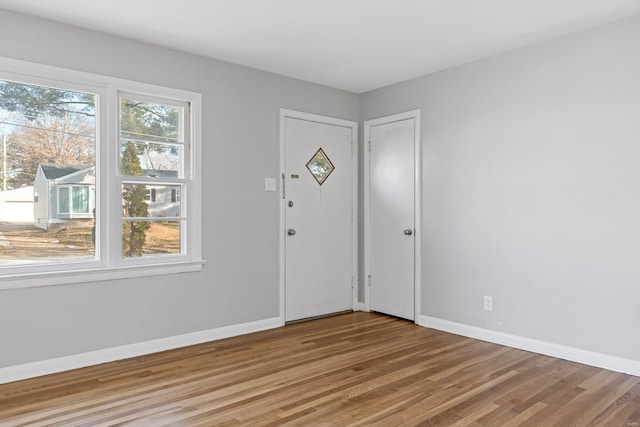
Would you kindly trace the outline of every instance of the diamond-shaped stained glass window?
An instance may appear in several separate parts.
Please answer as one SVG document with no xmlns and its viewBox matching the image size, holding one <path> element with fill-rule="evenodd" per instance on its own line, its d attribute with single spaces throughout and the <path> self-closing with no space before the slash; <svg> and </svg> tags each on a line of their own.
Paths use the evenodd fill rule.
<svg viewBox="0 0 640 427">
<path fill-rule="evenodd" d="M 334 170 L 335 168 L 333 164 L 327 156 L 323 149 L 319 147 L 318 151 L 317 151 L 306 165 L 307 168 L 311 173 L 319 184 L 322 185 L 329 176 Z"/>
</svg>

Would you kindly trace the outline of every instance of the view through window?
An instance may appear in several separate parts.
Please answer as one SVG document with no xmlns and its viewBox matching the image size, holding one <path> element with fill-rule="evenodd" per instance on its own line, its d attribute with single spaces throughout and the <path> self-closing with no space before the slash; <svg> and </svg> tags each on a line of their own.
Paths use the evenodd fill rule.
<svg viewBox="0 0 640 427">
<path fill-rule="evenodd" d="M 59 283 L 62 277 L 76 276 L 82 280 L 102 280 L 105 274 L 117 277 L 130 272 L 135 276 L 160 274 L 164 272 L 195 271 L 201 268 L 200 250 L 200 201 L 191 195 L 200 193 L 199 171 L 201 163 L 196 157 L 200 142 L 200 95 L 196 93 L 91 75 L 77 75 L 81 83 L 74 81 L 75 71 L 43 69 L 28 64 L 32 71 L 21 76 L 3 70 L 0 79 L 0 246 L 0 278 L 9 278 L 5 286 L 29 286 L 39 283 Z"/>
<path fill-rule="evenodd" d="M 122 227 L 122 254 L 125 259 L 144 255 L 179 254 L 183 251 L 183 242 L 187 224 L 183 202 L 180 197 L 185 183 L 185 148 L 187 136 L 186 121 L 189 106 L 185 103 L 170 105 L 158 100 L 143 100 L 129 96 L 120 96 L 120 174 L 122 181 L 123 220 Z"/>
<path fill-rule="evenodd" d="M 96 94 L 0 80 L 0 136 L 2 140 L 0 186 L 0 265 L 30 264 L 95 258 L 96 154 Z"/>
</svg>

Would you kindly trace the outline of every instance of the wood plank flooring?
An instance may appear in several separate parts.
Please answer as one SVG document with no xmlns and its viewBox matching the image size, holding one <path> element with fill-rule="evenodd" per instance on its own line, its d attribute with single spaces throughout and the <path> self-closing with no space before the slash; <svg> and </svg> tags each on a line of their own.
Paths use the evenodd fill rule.
<svg viewBox="0 0 640 427">
<path fill-rule="evenodd" d="M 236 425 L 259 426 L 294 425 L 342 426 L 397 425 L 453 426 L 640 426 L 640 378 L 419 327 L 409 322 L 376 314 L 358 312 L 289 325 L 282 328 L 8 384 L 0 385 L 0 426 L 102 426 L 125 425 L 148 426 L 226 426 Z"/>
</svg>

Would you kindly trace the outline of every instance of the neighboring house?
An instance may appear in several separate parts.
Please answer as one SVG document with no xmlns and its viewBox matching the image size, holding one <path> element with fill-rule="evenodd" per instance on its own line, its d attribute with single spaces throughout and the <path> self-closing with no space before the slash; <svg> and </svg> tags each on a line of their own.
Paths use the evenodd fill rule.
<svg viewBox="0 0 640 427">
<path fill-rule="evenodd" d="M 64 227 L 88 227 L 93 225 L 95 202 L 95 166 L 90 167 L 75 165 L 47 164 L 39 164 L 33 188 L 33 213 L 31 217 L 36 227 L 47 230 L 52 228 L 56 229 Z M 152 186 L 146 185 L 146 202 L 148 206 L 148 216 L 153 217 L 180 217 L 180 186 L 156 185 Z M 160 179 L 178 176 L 176 171 L 156 170 L 144 170 L 145 176 L 154 177 Z"/>
<path fill-rule="evenodd" d="M 23 223 L 34 223 L 34 186 L 29 186 L 16 189 L 4 191 L 0 191 L 0 222 Z"/>
<path fill-rule="evenodd" d="M 172 186 L 162 185 L 154 186 L 146 185 L 146 200 L 148 207 L 148 215 L 151 217 L 180 217 L 180 188 L 177 186 Z M 164 170 L 146 169 L 144 172 L 145 176 L 157 178 L 160 180 L 163 178 L 177 178 L 177 171 Z"/>
<path fill-rule="evenodd" d="M 93 216 L 95 205 L 95 166 L 88 167 L 79 165 L 39 164 L 34 182 L 34 226 L 45 230 L 66 227 L 87 227 L 92 226 Z"/>
</svg>

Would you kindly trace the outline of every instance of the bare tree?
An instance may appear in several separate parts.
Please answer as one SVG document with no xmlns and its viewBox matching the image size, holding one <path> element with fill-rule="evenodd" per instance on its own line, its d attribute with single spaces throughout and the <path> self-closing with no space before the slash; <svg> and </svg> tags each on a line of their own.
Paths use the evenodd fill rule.
<svg viewBox="0 0 640 427">
<path fill-rule="evenodd" d="M 14 188 L 32 184 L 39 163 L 52 163 L 91 166 L 95 164 L 95 145 L 94 128 L 74 115 L 62 115 L 60 116 L 49 116 L 17 126 L 8 137 L 7 162 L 9 171 L 8 178 L 9 187 Z"/>
</svg>

